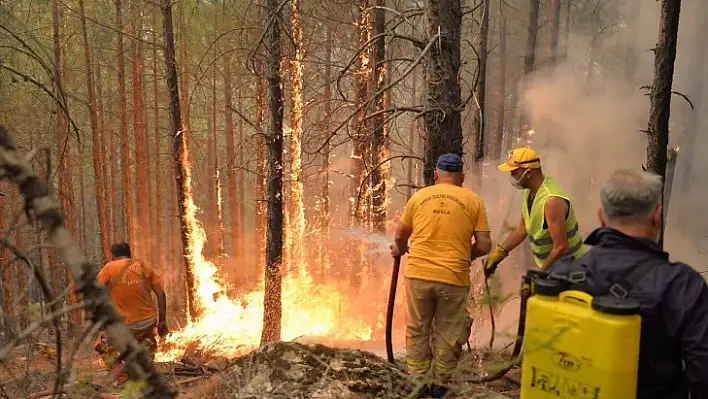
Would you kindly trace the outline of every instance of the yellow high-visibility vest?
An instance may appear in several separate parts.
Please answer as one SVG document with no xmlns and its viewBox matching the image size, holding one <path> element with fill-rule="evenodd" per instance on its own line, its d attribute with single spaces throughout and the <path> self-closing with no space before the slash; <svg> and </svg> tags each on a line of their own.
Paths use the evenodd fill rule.
<svg viewBox="0 0 708 399">
<path fill-rule="evenodd" d="M 586 250 L 583 245 L 583 241 L 570 199 L 555 181 L 551 178 L 546 176 L 534 199 L 530 213 L 527 205 L 530 190 L 525 190 L 522 214 L 526 230 L 530 243 L 530 247 L 534 256 L 535 261 L 538 266 L 542 266 L 550 254 L 553 247 L 553 243 L 547 226 L 544 226 L 545 222 L 544 211 L 546 202 L 548 198 L 553 196 L 565 199 L 568 203 L 569 209 L 567 218 L 565 224 L 568 240 L 568 249 L 566 253 L 572 255 L 576 258 L 582 255 Z"/>
</svg>

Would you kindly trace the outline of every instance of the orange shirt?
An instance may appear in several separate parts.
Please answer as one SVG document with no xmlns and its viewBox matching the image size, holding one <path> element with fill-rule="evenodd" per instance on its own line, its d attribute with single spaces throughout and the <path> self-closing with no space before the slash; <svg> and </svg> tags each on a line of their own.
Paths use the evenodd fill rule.
<svg viewBox="0 0 708 399">
<path fill-rule="evenodd" d="M 485 207 L 478 195 L 467 189 L 449 184 L 437 184 L 417 191 L 407 202 L 401 222 L 412 229 L 405 277 L 438 282 L 459 286 L 470 286 L 469 278 L 473 237 L 473 233 L 490 231 Z"/>
<path fill-rule="evenodd" d="M 111 300 L 116 307 L 120 315 L 124 317 L 124 323 L 129 324 L 145 320 L 156 316 L 157 310 L 151 291 L 161 286 L 161 278 L 155 271 L 140 261 L 133 259 L 119 259 L 106 264 L 97 275 L 97 280 L 106 286 L 112 285 L 110 289 Z"/>
</svg>

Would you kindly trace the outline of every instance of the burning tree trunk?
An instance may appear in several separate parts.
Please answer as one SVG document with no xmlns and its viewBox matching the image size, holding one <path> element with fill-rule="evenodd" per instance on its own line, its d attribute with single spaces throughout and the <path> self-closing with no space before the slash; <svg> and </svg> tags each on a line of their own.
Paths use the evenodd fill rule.
<svg viewBox="0 0 708 399">
<path fill-rule="evenodd" d="M 330 199 L 329 188 L 330 146 L 327 141 L 322 151 L 322 167 L 319 220 L 320 236 L 318 251 L 320 256 L 319 263 L 321 267 L 321 277 L 323 277 L 330 266 L 327 248 L 325 248 L 325 238 L 329 237 L 330 229 Z M 325 83 L 323 100 L 324 104 L 324 131 L 329 133 L 331 128 L 332 100 L 331 86 L 332 74 L 332 28 L 328 25 L 326 27 L 325 60 L 324 79 Z"/>
<path fill-rule="evenodd" d="M 373 136 L 371 152 L 373 169 L 371 173 L 372 199 L 372 215 L 371 219 L 373 230 L 380 233 L 385 233 L 386 229 L 387 209 L 387 188 L 386 181 L 388 177 L 388 133 L 384 113 L 387 95 L 381 91 L 388 81 L 387 76 L 385 32 L 386 17 L 385 0 L 376 0 L 376 7 L 373 13 L 373 36 L 379 36 L 373 43 L 373 64 L 372 89 L 378 94 L 374 100 L 375 112 L 380 112 L 372 119 L 373 127 Z"/>
<path fill-rule="evenodd" d="M 121 141 L 121 159 L 123 187 L 123 203 L 125 219 L 127 227 L 127 239 L 131 247 L 135 249 L 135 232 L 133 202 L 133 185 L 132 180 L 129 132 L 127 110 L 127 101 L 125 71 L 123 31 L 124 27 L 122 21 L 122 4 L 121 0 L 116 0 L 115 4 L 116 10 L 116 23 L 118 47 L 117 61 L 118 85 L 118 90 L 120 99 L 121 119 L 120 127 Z"/>
<path fill-rule="evenodd" d="M 289 268 L 294 268 L 300 273 L 306 272 L 304 258 L 305 254 L 304 247 L 305 219 L 303 197 L 302 166 L 303 98 L 303 60 L 301 16 L 301 0 L 291 0 L 291 20 L 294 49 L 294 56 L 291 62 L 291 122 L 292 132 L 290 138 L 290 153 L 291 157 L 290 170 L 290 201 L 289 228 L 287 232 L 291 245 L 290 249 Z"/>
<path fill-rule="evenodd" d="M 412 197 L 414 182 L 416 180 L 414 175 L 415 171 L 413 155 L 417 154 L 417 146 L 416 146 L 418 131 L 418 118 L 412 117 L 410 121 L 408 146 L 410 146 L 410 155 L 412 156 L 407 159 L 407 169 L 406 167 L 408 185 L 406 189 L 406 200 L 408 200 Z M 417 104 L 419 101 L 418 86 L 418 75 L 417 71 L 412 71 L 412 79 L 411 100 L 413 104 Z"/>
<path fill-rule="evenodd" d="M 261 339 L 261 343 L 280 341 L 281 329 L 282 305 L 281 301 L 282 291 L 281 269 L 283 249 L 283 110 L 283 98 L 281 86 L 281 69 L 280 65 L 281 49 L 280 37 L 281 33 L 281 9 L 279 5 L 279 0 L 265 0 L 265 25 L 264 44 L 267 50 L 268 107 L 269 127 L 266 136 L 266 141 L 268 149 L 268 207 L 266 253 L 264 311 L 263 327 Z"/>
<path fill-rule="evenodd" d="M 479 62 L 477 81 L 477 102 L 478 112 L 476 116 L 477 122 L 473 126 L 473 133 L 476 145 L 474 153 L 474 162 L 479 182 L 479 187 L 481 187 L 481 181 L 482 171 L 481 164 L 485 154 L 485 129 L 487 116 L 486 107 L 486 77 L 488 53 L 487 49 L 488 45 L 489 25 L 490 0 L 484 0 L 484 6 L 480 30 L 478 54 Z"/>
<path fill-rule="evenodd" d="M 669 129 L 670 107 L 678 31 L 681 0 L 661 0 L 661 12 L 658 41 L 655 52 L 654 78 L 650 98 L 650 113 L 647 131 L 648 138 L 647 157 L 647 170 L 664 177 L 666 176 L 667 152 Z M 663 227 L 660 238 L 663 240 Z"/>
<path fill-rule="evenodd" d="M 550 54 L 549 64 L 551 68 L 554 68 L 557 62 L 558 54 L 558 47 L 560 27 L 561 0 L 551 0 L 551 21 Z"/>
<path fill-rule="evenodd" d="M 353 146 L 350 167 L 351 180 L 350 187 L 350 225 L 355 226 L 365 223 L 367 208 L 366 200 L 368 196 L 369 190 L 365 183 L 364 179 L 366 172 L 366 162 L 368 151 L 367 139 L 368 135 L 366 120 L 366 107 L 362 107 L 356 114 L 352 144 Z M 361 105 L 368 100 L 368 85 L 371 73 L 371 53 L 370 48 L 362 49 L 359 56 L 356 88 L 357 92 L 357 105 Z M 357 24 L 359 31 L 359 42 L 361 46 L 367 46 L 371 36 L 371 0 L 360 0 L 359 9 L 359 19 Z"/>
<path fill-rule="evenodd" d="M 424 120 L 427 136 L 424 170 L 425 186 L 434 184 L 433 173 L 438 156 L 444 153 L 455 153 L 461 156 L 463 144 L 460 112 L 462 107 L 459 80 L 460 58 L 460 38 L 462 22 L 461 2 L 457 0 L 429 0 L 427 4 L 426 20 L 425 25 L 426 36 L 429 41 L 436 37 L 437 43 L 431 47 L 427 55 L 425 71 L 427 91 Z"/>
<path fill-rule="evenodd" d="M 219 259 L 222 259 L 224 254 L 224 248 L 222 204 L 221 184 L 220 180 L 217 131 L 217 70 L 216 64 L 212 66 L 213 70 L 212 89 L 212 139 L 213 149 L 212 147 L 214 181 L 215 187 L 215 199 L 216 206 L 215 215 L 216 243 L 215 252 Z"/>
<path fill-rule="evenodd" d="M 93 163 L 96 185 L 96 196 L 100 238 L 103 260 L 111 259 L 107 234 L 106 208 L 104 202 L 104 180 L 102 166 L 102 159 L 103 151 L 101 147 L 101 133 L 98 127 L 98 118 L 96 108 L 96 100 L 92 70 L 92 66 L 91 51 L 87 32 L 84 1 L 79 0 L 79 6 L 81 21 L 82 36 L 84 51 L 88 99 L 88 108 L 93 139 Z"/>
<path fill-rule="evenodd" d="M 494 160 L 498 160 L 502 157 L 502 153 L 505 147 L 504 142 L 505 105 L 506 91 L 506 69 L 507 47 L 506 29 L 507 17 L 504 8 L 503 2 L 500 2 L 499 35 L 499 92 L 497 101 L 497 112 L 496 129 L 494 137 L 490 142 L 489 152 Z"/>
<path fill-rule="evenodd" d="M 170 123 L 169 128 L 173 143 L 173 156 L 175 167 L 175 177 L 178 207 L 180 219 L 181 235 L 185 265 L 185 274 L 187 293 L 188 319 L 194 319 L 199 316 L 200 310 L 196 301 L 193 250 L 190 240 L 194 232 L 192 223 L 188 220 L 188 198 L 191 202 L 191 175 L 188 157 L 188 130 L 183 130 L 180 109 L 178 79 L 176 62 L 172 18 L 172 5 L 171 0 L 163 0 L 161 4 L 163 20 L 164 54 L 165 60 L 166 82 L 168 90 Z"/>
</svg>

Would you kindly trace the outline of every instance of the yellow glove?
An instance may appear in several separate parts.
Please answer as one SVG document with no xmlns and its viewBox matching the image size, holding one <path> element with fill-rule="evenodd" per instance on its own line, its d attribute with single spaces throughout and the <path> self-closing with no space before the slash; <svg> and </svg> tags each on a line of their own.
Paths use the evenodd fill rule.
<svg viewBox="0 0 708 399">
<path fill-rule="evenodd" d="M 489 254 L 485 259 L 483 263 L 484 269 L 485 278 L 489 278 L 495 271 L 498 265 L 508 256 L 508 252 L 500 245 L 497 245 Z"/>
</svg>

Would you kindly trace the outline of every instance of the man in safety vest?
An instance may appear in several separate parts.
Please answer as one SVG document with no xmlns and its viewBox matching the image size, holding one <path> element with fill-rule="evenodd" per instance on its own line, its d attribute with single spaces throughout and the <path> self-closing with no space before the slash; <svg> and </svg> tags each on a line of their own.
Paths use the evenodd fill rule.
<svg viewBox="0 0 708 399">
<path fill-rule="evenodd" d="M 497 245 L 487 257 L 484 263 L 485 276 L 488 277 L 493 274 L 500 262 L 506 258 L 508 254 L 528 237 L 535 264 L 543 270 L 565 255 L 571 255 L 576 258 L 582 255 L 585 251 L 577 220 L 569 197 L 551 177 L 544 175 L 538 154 L 530 146 L 513 150 L 508 160 L 498 166 L 500 171 L 509 172 L 512 186 L 525 190 L 521 220 L 515 229 L 502 243 Z"/>
<path fill-rule="evenodd" d="M 470 327 L 466 310 L 470 289 L 470 260 L 487 254 L 492 247 L 485 205 L 476 193 L 461 187 L 464 179 L 463 162 L 459 155 L 449 153 L 440 155 L 434 173 L 435 185 L 417 191 L 407 203 L 395 236 L 395 244 L 391 246 L 392 256 L 400 256 L 408 252 L 405 280 L 407 309 L 406 348 L 407 367 L 413 381 L 409 397 L 426 397 L 441 398 L 447 391 L 446 384 L 459 361 L 464 331 Z M 434 382 L 428 386 L 420 380 L 432 367 Z M 435 326 L 435 348 L 430 348 L 433 322 Z"/>
</svg>

